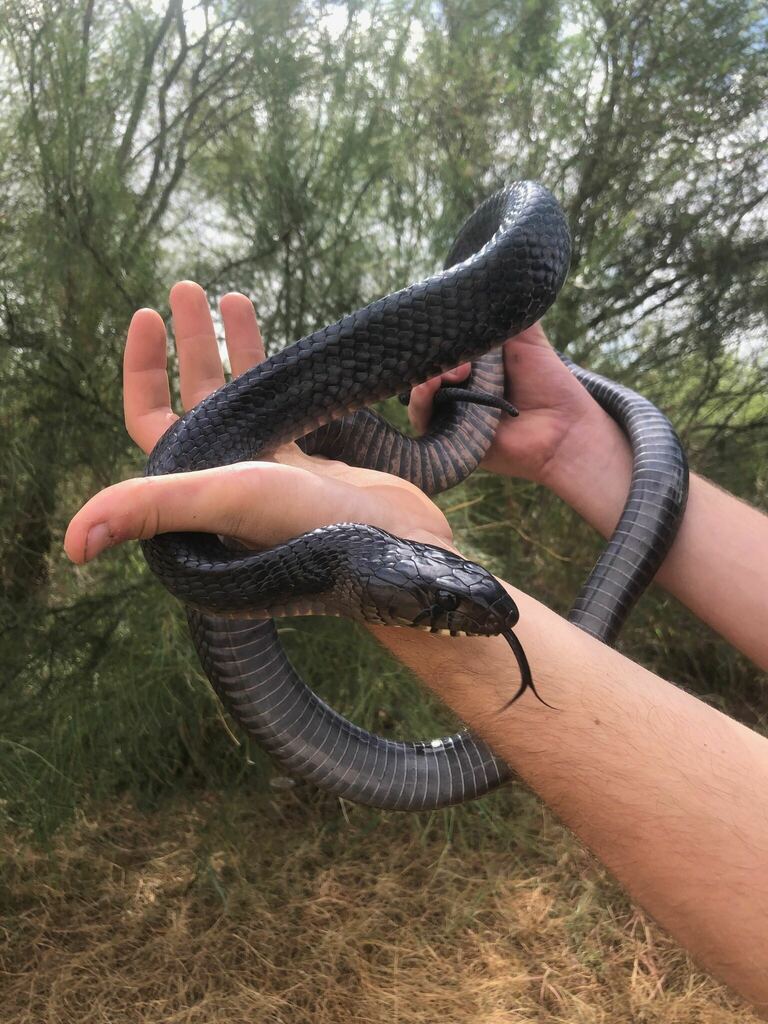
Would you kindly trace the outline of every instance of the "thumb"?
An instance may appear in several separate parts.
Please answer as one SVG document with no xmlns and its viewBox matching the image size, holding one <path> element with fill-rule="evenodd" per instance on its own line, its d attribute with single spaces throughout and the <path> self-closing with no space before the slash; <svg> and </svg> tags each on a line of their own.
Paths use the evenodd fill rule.
<svg viewBox="0 0 768 1024">
<path fill-rule="evenodd" d="M 193 472 L 127 480 L 107 488 L 90 499 L 71 520 L 65 536 L 64 549 L 74 563 L 87 562 L 106 549 L 129 540 L 147 539 L 160 533 L 175 531 L 197 531 L 232 536 L 251 546 L 269 547 L 320 526 L 338 522 L 343 516 L 344 502 L 343 485 L 289 465 L 261 463 L 245 463 Z"/>
</svg>

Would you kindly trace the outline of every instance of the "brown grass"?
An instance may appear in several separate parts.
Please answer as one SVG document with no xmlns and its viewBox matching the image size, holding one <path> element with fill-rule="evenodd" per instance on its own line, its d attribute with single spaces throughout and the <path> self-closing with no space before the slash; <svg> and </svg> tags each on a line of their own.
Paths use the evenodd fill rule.
<svg viewBox="0 0 768 1024">
<path fill-rule="evenodd" d="M 81 819 L 44 852 L 20 836 L 3 839 L 3 887 L 0 903 L 0 1020 L 5 1024 L 142 1024 L 152 1023 L 289 1024 L 345 1022 L 522 1024 L 526 1022 L 617 1022 L 681 1024 L 728 1024 L 755 1020 L 620 895 L 594 862 L 524 793 L 496 796 L 491 812 L 424 817 L 378 816 L 359 808 L 338 808 L 331 802 L 288 791 L 264 799 L 207 795 L 143 814 L 127 803 Z M 516 832 L 492 826 L 493 816 L 514 815 Z"/>
</svg>

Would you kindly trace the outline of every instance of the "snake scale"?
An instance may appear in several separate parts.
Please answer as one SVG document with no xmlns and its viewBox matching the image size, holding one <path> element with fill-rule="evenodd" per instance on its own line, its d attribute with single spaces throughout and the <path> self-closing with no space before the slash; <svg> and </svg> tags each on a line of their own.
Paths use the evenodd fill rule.
<svg viewBox="0 0 768 1024">
<path fill-rule="evenodd" d="M 441 272 L 379 300 L 302 339 L 223 386 L 174 424 L 151 452 L 146 472 L 151 475 L 194 470 L 266 457 L 284 443 L 298 438 L 304 450 L 400 475 L 431 495 L 459 483 L 480 463 L 505 408 L 500 343 L 537 321 L 556 298 L 569 268 L 570 242 L 566 221 L 553 195 L 535 182 L 517 182 L 492 195 L 466 220 Z M 488 571 L 447 551 L 394 537 L 369 525 L 344 523 L 310 532 L 266 552 L 244 552 L 209 534 L 163 534 L 143 543 L 145 558 L 167 588 L 186 604 L 191 633 L 206 674 L 233 717 L 266 748 L 284 770 L 347 799 L 389 809 L 428 810 L 480 796 L 509 779 L 511 770 L 467 730 L 427 742 L 396 742 L 373 735 L 340 716 L 305 685 L 282 650 L 272 618 L 285 614 L 327 614 L 456 634 L 504 635 L 516 655 L 521 675 L 520 692 L 534 685 L 525 655 L 513 631 L 518 615 L 514 602 Z M 612 644 L 629 612 L 665 558 L 683 514 L 687 492 L 687 464 L 677 436 L 666 418 L 646 399 L 561 357 L 574 375 L 621 426 L 633 447 L 634 471 L 625 509 L 610 541 L 580 593 L 569 619 L 598 639 Z M 469 360 L 472 375 L 462 387 L 441 393 L 428 435 L 408 438 L 366 407 Z"/>
</svg>

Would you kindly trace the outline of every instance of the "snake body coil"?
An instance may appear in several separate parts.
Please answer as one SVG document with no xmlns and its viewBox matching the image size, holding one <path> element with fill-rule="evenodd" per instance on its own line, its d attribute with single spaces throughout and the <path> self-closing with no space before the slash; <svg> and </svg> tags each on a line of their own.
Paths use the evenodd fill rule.
<svg viewBox="0 0 768 1024">
<path fill-rule="evenodd" d="M 187 471 L 265 457 L 283 443 L 300 438 L 303 448 L 400 475 L 432 494 L 456 484 L 478 465 L 493 437 L 503 405 L 504 374 L 498 345 L 540 318 L 557 295 L 567 272 L 570 246 L 564 217 L 552 195 L 537 184 L 524 182 L 507 187 L 482 204 L 463 227 L 442 273 L 380 300 L 303 339 L 218 390 L 170 428 L 150 455 L 147 474 Z M 517 654 L 524 688 L 532 683 L 524 656 L 512 631 L 518 612 L 506 593 L 486 570 L 440 549 L 401 540 L 373 527 L 345 524 L 311 532 L 264 553 L 234 552 L 215 536 L 166 533 L 142 544 L 149 564 L 169 589 L 187 604 L 190 628 L 205 671 L 234 717 L 290 772 L 348 799 L 393 809 L 430 809 L 481 795 L 509 778 L 509 768 L 467 732 L 423 743 L 390 742 L 356 727 L 320 700 L 301 680 L 283 652 L 270 616 L 309 613 L 342 614 L 365 621 L 409 625 L 455 634 L 504 635 Z M 648 402 L 627 389 L 569 364 L 572 371 L 628 433 L 636 461 L 629 498 L 616 532 L 579 596 L 571 621 L 609 643 L 667 553 L 684 508 L 687 482 L 685 459 L 669 422 Z M 455 401 L 439 406 L 428 436 L 407 438 L 364 407 L 466 361 L 473 361 L 472 376 Z M 490 396 L 490 406 L 464 400 L 469 390 Z"/>
</svg>

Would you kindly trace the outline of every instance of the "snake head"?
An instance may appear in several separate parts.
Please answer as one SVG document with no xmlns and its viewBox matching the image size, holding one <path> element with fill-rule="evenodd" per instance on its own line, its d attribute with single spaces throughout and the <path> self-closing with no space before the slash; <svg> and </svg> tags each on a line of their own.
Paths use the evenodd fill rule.
<svg viewBox="0 0 768 1024">
<path fill-rule="evenodd" d="M 362 617 L 367 621 L 390 625 L 409 626 L 447 635 L 492 636 L 512 628 L 518 620 L 518 611 L 514 601 L 487 570 L 452 553 L 437 547 L 391 538 L 393 542 L 368 569 L 361 601 Z"/>
<path fill-rule="evenodd" d="M 519 619 L 519 611 L 513 599 L 489 571 L 452 553 L 436 547 L 391 538 L 394 543 L 367 576 L 362 612 L 367 621 L 391 625 L 407 626 L 452 636 L 489 636 L 502 635 L 512 649 L 520 671 L 520 687 L 506 706 L 510 705 L 529 688 L 544 703 L 536 690 L 525 653 L 513 630 Z"/>
</svg>

